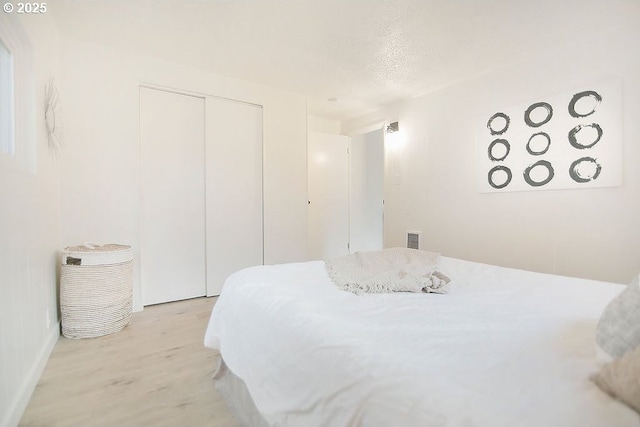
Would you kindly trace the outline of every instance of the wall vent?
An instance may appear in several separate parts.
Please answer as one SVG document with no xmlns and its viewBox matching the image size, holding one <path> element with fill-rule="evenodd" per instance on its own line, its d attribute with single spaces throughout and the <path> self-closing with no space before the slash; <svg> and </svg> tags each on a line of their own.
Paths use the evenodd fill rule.
<svg viewBox="0 0 640 427">
<path fill-rule="evenodd" d="M 420 238 L 421 232 L 417 231 L 407 231 L 407 236 L 406 240 L 407 248 L 414 249 L 421 249 L 420 240 Z"/>
</svg>

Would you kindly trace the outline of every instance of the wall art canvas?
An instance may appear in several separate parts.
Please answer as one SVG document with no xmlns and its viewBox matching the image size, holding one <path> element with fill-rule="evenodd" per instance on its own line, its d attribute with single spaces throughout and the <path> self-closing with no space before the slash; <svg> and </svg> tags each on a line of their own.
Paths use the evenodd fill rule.
<svg viewBox="0 0 640 427">
<path fill-rule="evenodd" d="M 622 117 L 621 82 L 616 80 L 600 84 L 590 85 L 558 95 L 541 97 L 520 105 L 488 112 L 484 118 L 477 144 L 477 169 L 478 191 L 483 193 L 492 192 L 587 188 L 617 186 L 622 185 Z"/>
</svg>

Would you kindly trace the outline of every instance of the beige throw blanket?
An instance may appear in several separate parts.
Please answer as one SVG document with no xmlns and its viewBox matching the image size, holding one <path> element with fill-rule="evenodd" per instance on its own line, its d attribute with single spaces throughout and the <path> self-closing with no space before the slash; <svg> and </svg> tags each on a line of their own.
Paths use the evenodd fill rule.
<svg viewBox="0 0 640 427">
<path fill-rule="evenodd" d="M 420 250 L 400 248 L 392 248 L 378 251 L 360 252 L 349 255 L 326 259 L 325 263 L 328 274 L 339 288 L 356 294 L 369 293 L 404 292 L 425 292 L 446 293 L 446 288 L 451 279 L 436 270 L 440 254 Z"/>
</svg>

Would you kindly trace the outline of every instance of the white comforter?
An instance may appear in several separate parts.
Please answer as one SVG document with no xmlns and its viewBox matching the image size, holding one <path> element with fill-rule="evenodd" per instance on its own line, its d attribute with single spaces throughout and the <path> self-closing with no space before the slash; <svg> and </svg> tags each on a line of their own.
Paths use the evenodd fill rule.
<svg viewBox="0 0 640 427">
<path fill-rule="evenodd" d="M 640 416 L 600 391 L 587 377 L 596 370 L 594 332 L 600 314 L 608 302 L 624 287 L 620 285 L 515 270 L 441 257 L 439 270 L 452 279 L 449 295 L 404 293 L 356 295 L 337 289 L 329 279 L 322 261 L 248 268 L 230 276 L 214 308 L 205 337 L 205 345 L 219 351 L 230 370 L 244 381 L 264 419 L 274 426 L 340 426 L 523 427 L 609 427 L 640 426 Z"/>
</svg>

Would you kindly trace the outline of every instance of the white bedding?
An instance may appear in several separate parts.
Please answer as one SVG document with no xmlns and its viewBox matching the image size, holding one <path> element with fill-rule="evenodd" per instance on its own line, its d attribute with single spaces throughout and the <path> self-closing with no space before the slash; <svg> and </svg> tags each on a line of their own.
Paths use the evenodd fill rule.
<svg viewBox="0 0 640 427">
<path fill-rule="evenodd" d="M 623 289 L 623 285 L 527 272 L 441 257 L 439 270 L 453 279 L 447 295 L 402 293 L 356 295 L 337 289 L 331 282 L 321 261 L 249 268 L 230 276 L 213 310 L 205 338 L 205 345 L 219 351 L 229 369 L 244 381 L 263 417 L 273 426 L 371 426 L 495 427 L 506 426 L 610 427 L 640 426 L 640 415 L 600 391 L 587 377 L 596 370 L 594 337 L 596 322 L 607 303 Z"/>
</svg>

